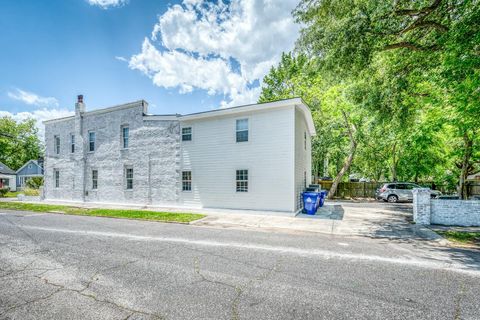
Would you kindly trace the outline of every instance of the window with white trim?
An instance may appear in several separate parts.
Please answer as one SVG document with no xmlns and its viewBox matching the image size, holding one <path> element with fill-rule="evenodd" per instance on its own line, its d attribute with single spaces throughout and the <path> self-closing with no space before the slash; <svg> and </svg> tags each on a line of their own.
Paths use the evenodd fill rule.
<svg viewBox="0 0 480 320">
<path fill-rule="evenodd" d="M 236 192 L 248 192 L 248 170 L 244 169 L 240 170 L 236 170 Z"/>
<path fill-rule="evenodd" d="M 54 150 L 55 154 L 60 154 L 60 136 L 56 135 L 54 137 Z"/>
<path fill-rule="evenodd" d="M 72 134 L 70 136 L 71 153 L 74 153 L 75 151 L 75 136 L 76 135 Z"/>
<path fill-rule="evenodd" d="M 122 147 L 123 149 L 127 149 L 129 146 L 129 126 L 127 125 L 125 125 L 121 127 L 122 137 Z"/>
<path fill-rule="evenodd" d="M 192 176 L 191 171 L 183 171 L 182 174 L 182 191 L 191 191 L 192 189 Z"/>
<path fill-rule="evenodd" d="M 96 133 L 94 131 L 90 131 L 88 132 L 89 142 L 89 150 L 90 152 L 94 152 L 95 151 L 96 137 Z"/>
<path fill-rule="evenodd" d="M 98 170 L 92 170 L 92 189 L 94 190 L 98 188 Z"/>
<path fill-rule="evenodd" d="M 129 190 L 133 189 L 133 168 L 128 166 L 126 167 L 125 168 L 125 177 L 126 189 Z"/>
<path fill-rule="evenodd" d="M 182 141 L 191 141 L 192 139 L 192 128 L 190 127 L 185 127 L 183 128 L 182 129 Z"/>
<path fill-rule="evenodd" d="M 248 140 L 248 119 L 240 119 L 236 120 L 236 142 L 247 142 Z"/>
<path fill-rule="evenodd" d="M 55 188 L 59 188 L 60 186 L 60 171 L 58 169 L 54 169 L 54 174 Z"/>
</svg>

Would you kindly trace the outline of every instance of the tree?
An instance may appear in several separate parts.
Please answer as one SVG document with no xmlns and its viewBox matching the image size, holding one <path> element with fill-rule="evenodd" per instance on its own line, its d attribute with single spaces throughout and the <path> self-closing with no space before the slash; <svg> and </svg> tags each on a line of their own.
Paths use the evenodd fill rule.
<svg viewBox="0 0 480 320">
<path fill-rule="evenodd" d="M 9 116 L 0 118 L 0 140 L 0 161 L 12 169 L 15 170 L 19 169 L 26 161 L 33 159 L 38 159 L 42 153 L 42 146 L 38 137 L 38 131 L 35 125 L 35 120 L 29 119 L 23 121 L 17 122 Z"/>
</svg>

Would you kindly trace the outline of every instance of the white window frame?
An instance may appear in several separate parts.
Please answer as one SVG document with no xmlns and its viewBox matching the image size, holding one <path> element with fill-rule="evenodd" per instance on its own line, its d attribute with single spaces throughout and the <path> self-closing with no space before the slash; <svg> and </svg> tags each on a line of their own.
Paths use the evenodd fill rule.
<svg viewBox="0 0 480 320">
<path fill-rule="evenodd" d="M 129 147 L 130 134 L 129 125 L 127 124 L 121 126 L 121 143 L 122 149 L 128 149 Z M 125 135 L 125 129 L 127 129 L 127 135 Z"/>
<path fill-rule="evenodd" d="M 189 142 L 193 140 L 193 130 L 191 126 L 187 127 L 182 127 L 181 130 L 182 142 Z M 186 130 L 189 129 L 189 132 L 185 133 L 184 134 L 184 130 Z M 184 137 L 189 137 L 189 139 L 184 139 Z"/>
<path fill-rule="evenodd" d="M 182 171 L 182 192 L 191 192 L 192 190 L 192 171 L 190 170 L 185 170 L 187 171 Z M 187 175 L 187 177 L 184 176 Z"/>
<path fill-rule="evenodd" d="M 239 193 L 247 193 L 249 190 L 249 170 L 247 169 L 237 169 L 235 172 L 235 180 L 236 192 Z M 244 179 L 238 179 L 240 178 L 238 177 L 242 178 Z M 245 178 L 246 175 L 246 180 Z"/>
<path fill-rule="evenodd" d="M 92 169 L 92 190 L 97 190 L 98 188 L 98 170 L 96 169 Z"/>
<path fill-rule="evenodd" d="M 60 170 L 58 169 L 54 169 L 54 178 L 55 188 L 60 188 Z"/>
<path fill-rule="evenodd" d="M 96 132 L 92 130 L 93 131 L 88 131 L 88 148 L 89 152 L 95 152 L 96 150 Z M 91 138 L 93 134 L 93 142 Z M 92 148 L 92 142 L 93 144 L 93 151 Z"/>
<path fill-rule="evenodd" d="M 235 124 L 235 139 L 236 143 L 239 143 L 248 142 L 250 137 L 249 136 L 249 127 L 250 129 L 249 121 L 250 123 L 249 118 L 239 118 L 241 119 L 236 119 Z M 247 136 L 246 140 L 243 140 L 239 141 L 238 137 L 238 133 L 245 132 L 245 131 L 247 132 Z M 245 129 L 238 129 L 238 123 L 242 121 L 246 121 L 247 125 L 247 128 Z"/>
<path fill-rule="evenodd" d="M 71 133 L 73 134 L 70 134 L 70 153 L 75 153 L 75 134 Z"/>
<path fill-rule="evenodd" d="M 60 147 L 61 149 L 60 143 L 61 145 L 60 137 L 59 135 L 55 135 L 54 138 L 54 153 L 58 155 L 59 153 L 60 155 Z"/>
<path fill-rule="evenodd" d="M 134 184 L 134 175 L 133 166 L 125 166 L 124 172 L 125 184 L 125 189 L 128 190 L 133 190 Z M 128 173 L 130 169 L 131 171 L 131 177 L 128 176 Z M 129 180 L 131 180 L 131 187 L 129 187 Z"/>
</svg>

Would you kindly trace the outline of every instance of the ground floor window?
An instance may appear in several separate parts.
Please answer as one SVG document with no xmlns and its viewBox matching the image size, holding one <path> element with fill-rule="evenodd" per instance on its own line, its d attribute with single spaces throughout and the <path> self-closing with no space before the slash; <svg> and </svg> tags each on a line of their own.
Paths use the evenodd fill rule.
<svg viewBox="0 0 480 320">
<path fill-rule="evenodd" d="M 9 187 L 9 179 L 2 179 L 4 178 L 0 179 L 0 188 L 4 188 Z"/>
<path fill-rule="evenodd" d="M 133 168 L 131 167 L 126 167 L 125 170 L 126 188 L 128 190 L 134 189 L 133 188 Z"/>
<path fill-rule="evenodd" d="M 55 188 L 59 188 L 60 186 L 60 171 L 58 169 L 54 169 L 54 176 L 55 184 Z"/>
<path fill-rule="evenodd" d="M 97 189 L 98 187 L 98 170 L 92 170 L 92 189 Z"/>
<path fill-rule="evenodd" d="M 192 178 L 191 171 L 183 171 L 182 174 L 182 191 L 191 191 L 192 185 Z"/>
<path fill-rule="evenodd" d="M 239 192 L 248 192 L 248 170 L 242 169 L 244 170 L 236 170 L 236 191 Z"/>
</svg>

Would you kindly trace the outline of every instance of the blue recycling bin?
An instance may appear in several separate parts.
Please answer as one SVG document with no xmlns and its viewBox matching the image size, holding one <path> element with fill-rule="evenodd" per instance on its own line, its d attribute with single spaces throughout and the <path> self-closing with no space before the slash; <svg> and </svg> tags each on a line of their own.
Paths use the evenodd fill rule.
<svg viewBox="0 0 480 320">
<path fill-rule="evenodd" d="M 304 208 L 307 214 L 312 215 L 316 214 L 317 208 L 317 204 L 319 200 L 319 193 L 315 192 L 305 192 L 301 195 L 303 196 L 303 200 Z"/>
<path fill-rule="evenodd" d="M 323 190 L 319 192 L 320 196 L 319 197 L 319 207 L 322 207 L 324 205 L 325 199 L 327 195 L 327 191 Z"/>
</svg>

